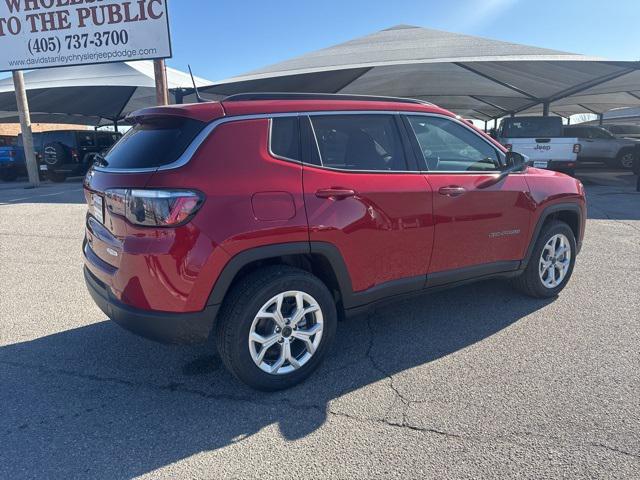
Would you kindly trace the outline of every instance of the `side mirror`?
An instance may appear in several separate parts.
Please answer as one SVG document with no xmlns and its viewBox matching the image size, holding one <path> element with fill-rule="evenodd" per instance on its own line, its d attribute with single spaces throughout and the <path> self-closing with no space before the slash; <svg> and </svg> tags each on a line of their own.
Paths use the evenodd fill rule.
<svg viewBox="0 0 640 480">
<path fill-rule="evenodd" d="M 528 157 L 517 152 L 508 151 L 506 155 L 507 168 L 514 170 L 512 171 L 517 171 L 524 170 L 527 166 L 531 166 L 531 163 Z"/>
</svg>

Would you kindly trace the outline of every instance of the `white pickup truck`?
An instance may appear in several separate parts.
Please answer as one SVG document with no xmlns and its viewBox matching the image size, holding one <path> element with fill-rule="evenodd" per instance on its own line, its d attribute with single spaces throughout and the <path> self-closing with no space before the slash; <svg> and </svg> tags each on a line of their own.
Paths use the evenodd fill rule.
<svg viewBox="0 0 640 480">
<path fill-rule="evenodd" d="M 562 121 L 561 117 L 514 117 L 503 119 L 495 135 L 497 140 L 511 150 L 527 156 L 535 167 L 549 169 L 563 172 L 573 175 L 577 164 L 578 155 L 582 148 L 578 138 L 564 138 Z"/>
</svg>

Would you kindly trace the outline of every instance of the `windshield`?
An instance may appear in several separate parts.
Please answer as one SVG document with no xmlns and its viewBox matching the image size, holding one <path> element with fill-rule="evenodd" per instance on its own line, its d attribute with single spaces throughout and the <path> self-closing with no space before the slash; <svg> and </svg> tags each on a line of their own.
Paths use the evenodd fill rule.
<svg viewBox="0 0 640 480">
<path fill-rule="evenodd" d="M 553 137 L 563 137 L 562 124 L 562 120 L 558 117 L 528 117 L 526 118 L 513 118 L 505 119 L 502 128 L 502 137 L 507 138 L 530 138 Z"/>
</svg>

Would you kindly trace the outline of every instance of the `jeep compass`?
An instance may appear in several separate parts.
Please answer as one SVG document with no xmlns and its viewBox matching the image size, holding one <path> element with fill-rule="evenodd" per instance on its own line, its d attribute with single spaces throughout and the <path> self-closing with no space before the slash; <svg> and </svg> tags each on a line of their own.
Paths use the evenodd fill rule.
<svg viewBox="0 0 640 480">
<path fill-rule="evenodd" d="M 583 185 L 565 174 L 531 167 L 525 157 L 509 151 L 457 116 L 425 102 L 403 99 L 311 94 L 241 94 L 216 102 L 145 109 L 130 115 L 131 130 L 88 172 L 84 185 L 88 209 L 84 247 L 86 284 L 94 300 L 108 317 L 130 331 L 166 343 L 192 343 L 214 339 L 224 364 L 240 380 L 259 390 L 276 390 L 293 386 L 309 376 L 325 357 L 336 331 L 337 318 L 364 311 L 382 300 L 417 294 L 487 278 L 509 278 L 522 292 L 535 297 L 555 297 L 568 283 L 584 236 L 586 212 Z"/>
</svg>

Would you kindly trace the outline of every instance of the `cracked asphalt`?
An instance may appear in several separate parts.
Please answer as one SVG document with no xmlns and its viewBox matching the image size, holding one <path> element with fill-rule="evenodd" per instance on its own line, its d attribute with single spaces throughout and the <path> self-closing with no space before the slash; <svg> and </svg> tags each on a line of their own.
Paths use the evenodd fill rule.
<svg viewBox="0 0 640 480">
<path fill-rule="evenodd" d="M 588 171 L 582 175 L 589 193 L 590 215 L 585 245 L 570 285 L 557 300 L 539 301 L 523 297 L 501 282 L 487 282 L 380 307 L 373 315 L 341 323 L 332 353 L 317 373 L 305 384 L 285 392 L 266 394 L 249 390 L 226 373 L 211 346 L 166 348 L 136 337 L 111 324 L 93 304 L 83 285 L 81 251 L 85 208 L 79 181 L 27 191 L 19 185 L 0 185 L 0 478 L 290 478 L 640 478 L 640 194 L 634 193 L 632 175 L 620 172 Z"/>
</svg>

